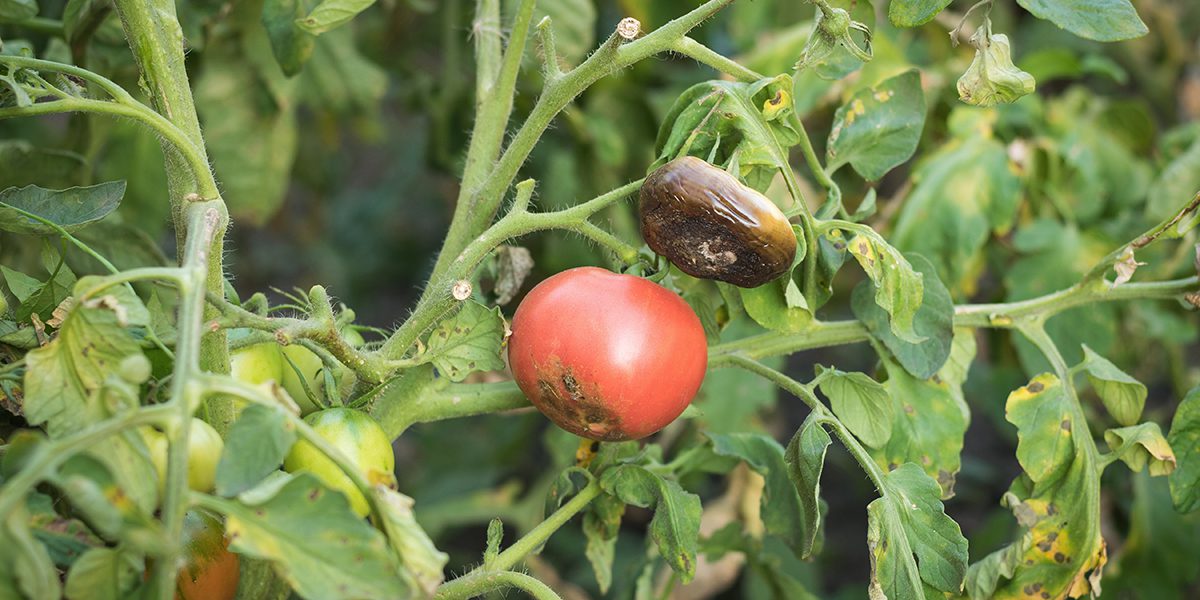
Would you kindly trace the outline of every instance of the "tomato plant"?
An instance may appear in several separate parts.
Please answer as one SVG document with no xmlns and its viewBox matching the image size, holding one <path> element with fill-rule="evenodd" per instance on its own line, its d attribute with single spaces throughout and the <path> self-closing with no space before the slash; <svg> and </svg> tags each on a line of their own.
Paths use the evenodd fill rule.
<svg viewBox="0 0 1200 600">
<path fill-rule="evenodd" d="M 557 274 L 532 289 L 514 314 L 508 356 L 516 383 L 535 406 L 556 424 L 573 433 L 590 439 L 615 441 L 641 438 L 661 430 L 683 412 L 699 389 L 707 363 L 707 343 L 699 320 L 685 302 L 668 290 L 636 276 L 615 274 L 599 268 L 582 267 Z"/>
<path fill-rule="evenodd" d="M 1193 599 L 1200 586 L 1200 73 L 1200 3 L 1140 0 L 975 2 L 916 0 L 312 0 L 0 0 L 0 548 L 0 598 L 473 598 L 515 590 L 536 598 L 1087 598 Z"/>
</svg>

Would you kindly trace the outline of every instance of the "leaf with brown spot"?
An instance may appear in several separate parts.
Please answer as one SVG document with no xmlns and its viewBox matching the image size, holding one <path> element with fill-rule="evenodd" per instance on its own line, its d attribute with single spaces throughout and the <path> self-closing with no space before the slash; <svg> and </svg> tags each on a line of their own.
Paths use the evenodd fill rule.
<svg viewBox="0 0 1200 600">
<path fill-rule="evenodd" d="M 215 506 L 226 516 L 226 533 L 231 539 L 231 551 L 271 562 L 277 573 L 291 585 L 299 595 L 308 598 L 371 598 L 390 599 L 408 596 L 411 590 L 402 575 L 403 569 L 380 532 L 355 515 L 344 495 L 330 492 L 313 475 L 302 473 L 270 482 L 270 489 L 241 495 L 238 502 L 226 501 Z M 314 489 L 321 492 L 314 500 L 309 498 Z"/>
<path fill-rule="evenodd" d="M 490 308 L 468 299 L 454 316 L 438 325 L 433 334 L 429 337 L 427 350 L 421 357 L 422 362 L 431 362 L 441 373 L 452 381 L 459 382 L 475 370 L 495 370 L 504 368 L 505 364 L 501 355 L 505 326 L 499 308 Z"/>
</svg>

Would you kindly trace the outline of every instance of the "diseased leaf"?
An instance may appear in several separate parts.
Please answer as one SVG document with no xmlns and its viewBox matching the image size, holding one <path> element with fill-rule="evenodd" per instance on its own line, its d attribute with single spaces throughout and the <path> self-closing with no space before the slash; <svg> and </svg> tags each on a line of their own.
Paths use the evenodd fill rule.
<svg viewBox="0 0 1200 600">
<path fill-rule="evenodd" d="M 383 529 L 387 535 L 387 539 L 393 550 L 397 553 L 404 568 L 406 576 L 411 577 L 417 588 L 429 596 L 433 596 L 436 589 L 444 581 L 444 569 L 449 558 L 447 554 L 438 550 L 428 535 L 416 520 L 413 508 L 415 501 L 385 485 L 375 485 L 373 490 L 381 510 Z"/>
<path fill-rule="evenodd" d="M 1146 387 L 1087 346 L 1083 344 L 1084 361 L 1081 365 L 1087 375 L 1088 379 L 1110 413 L 1118 423 L 1128 426 L 1137 423 L 1141 416 L 1147 395 Z"/>
<path fill-rule="evenodd" d="M 869 594 L 871 598 L 938 598 L 938 592 L 955 593 L 960 591 L 967 568 L 967 541 L 962 535 L 958 524 L 945 514 L 939 486 L 915 464 L 907 463 L 886 474 L 882 482 L 881 497 L 868 504 L 868 546 L 872 564 Z"/>
<path fill-rule="evenodd" d="M 855 289 L 852 296 L 852 308 L 855 315 L 884 346 L 893 353 L 902 366 L 917 379 L 927 379 L 935 375 L 950 355 L 953 336 L 954 303 L 949 293 L 941 282 L 932 264 L 922 256 L 914 254 L 905 254 L 906 258 L 923 279 L 923 294 L 920 306 L 914 316 L 914 332 L 925 340 L 914 344 L 901 339 L 892 332 L 887 313 L 875 303 L 875 288 L 870 281 L 862 281 Z"/>
<path fill-rule="evenodd" d="M 760 514 L 766 530 L 780 537 L 792 548 L 798 552 L 803 548 L 807 540 L 805 525 L 802 519 L 802 506 L 796 487 L 789 477 L 783 447 L 771 437 L 757 433 L 737 433 L 725 434 L 707 433 L 715 453 L 721 456 L 735 457 L 745 462 L 748 467 L 762 476 L 764 480 Z"/>
<path fill-rule="evenodd" d="M 279 468 L 296 440 L 297 434 L 280 411 L 261 405 L 253 405 L 245 408 L 229 430 L 217 470 L 215 491 L 218 495 L 232 497 L 252 488 L 269 474 Z"/>
<path fill-rule="evenodd" d="M 951 3 L 952 0 L 892 0 L 889 4 L 888 11 L 889 21 L 898 27 L 914 27 L 925 24 L 930 21 L 947 6 Z"/>
<path fill-rule="evenodd" d="M 654 516 L 649 525 L 650 536 L 656 544 L 661 555 L 686 584 L 695 574 L 701 507 L 699 497 L 682 489 L 676 481 L 663 478 L 640 466 L 625 463 L 606 470 L 600 480 L 601 488 L 619 498 L 625 503 L 654 510 Z"/>
<path fill-rule="evenodd" d="M 940 485 L 942 499 L 952 498 L 955 479 L 960 467 L 963 442 L 968 423 L 965 406 L 955 395 L 961 396 L 961 380 L 954 380 L 951 373 L 944 371 L 937 376 L 927 380 L 917 379 L 890 361 L 884 360 L 889 376 L 884 386 L 893 404 L 895 417 L 891 429 L 891 436 L 886 445 L 869 451 L 877 464 L 889 471 L 907 463 L 915 463 Z"/>
<path fill-rule="evenodd" d="M 1149 32 L 1146 25 L 1142 22 L 1130 0 L 1017 0 L 1020 5 L 1038 18 L 1046 19 L 1080 37 L 1103 42 L 1121 41 L 1142 36 Z"/>
<path fill-rule="evenodd" d="M 1139 472 L 1149 466 L 1148 472 L 1152 476 L 1170 475 L 1176 469 L 1176 458 L 1171 447 L 1163 436 L 1157 423 L 1147 422 L 1137 425 L 1107 430 L 1104 435 L 1105 440 L 1115 457 L 1125 462 L 1132 471 Z"/>
<path fill-rule="evenodd" d="M 75 187 L 62 190 L 50 190 L 31 185 L 19 188 L 10 188 L 0 191 L 0 229 L 14 233 L 52 235 L 57 234 L 53 228 L 21 213 L 31 213 L 56 224 L 69 232 L 76 231 L 104 217 L 116 209 L 124 195 L 126 182 L 118 181 L 98 184 L 86 187 Z"/>
<path fill-rule="evenodd" d="M 223 502 L 219 507 L 226 517 L 226 533 L 231 541 L 230 549 L 243 555 L 271 561 L 277 573 L 291 585 L 299 595 L 309 598 L 374 598 L 387 599 L 407 596 L 409 590 L 382 534 L 355 515 L 344 495 L 325 488 L 314 475 L 302 473 L 280 479 L 280 483 L 254 496 L 243 495 L 240 502 Z"/>
<path fill-rule="evenodd" d="M 469 374 L 476 371 L 502 369 L 505 364 L 501 356 L 505 327 L 499 308 L 490 309 L 472 300 L 466 300 L 459 312 L 449 319 L 439 324 L 429 336 L 428 347 L 422 360 L 432 362 L 443 375 L 454 381 L 461 381 Z"/>
<path fill-rule="evenodd" d="M 1170 476 L 1170 492 L 1175 509 L 1180 512 L 1187 513 L 1200 509 L 1200 386 L 1190 391 L 1177 407 L 1168 436 L 1168 443 L 1176 451 L 1177 468 Z"/>
<path fill-rule="evenodd" d="M 820 390 L 830 399 L 832 411 L 850 430 L 857 437 L 870 447 L 877 448 L 886 443 L 891 436 L 894 417 L 892 401 L 881 384 L 862 373 L 847 373 L 832 368 L 824 372 L 819 384 Z"/>
<path fill-rule="evenodd" d="M 602 594 L 607 594 L 612 582 L 612 570 L 617 539 L 622 517 L 625 511 L 625 503 L 611 494 L 603 494 L 590 504 L 583 518 L 583 531 L 587 540 L 585 553 L 592 568 Z"/>
<path fill-rule="evenodd" d="M 918 70 L 911 70 L 884 81 L 873 87 L 858 91 L 836 112 L 827 145 L 828 170 L 833 171 L 848 163 L 864 178 L 871 181 L 879 179 L 893 168 L 906 161 L 912 156 L 920 139 L 925 117 L 925 101 Z"/>
<path fill-rule="evenodd" d="M 891 330 L 898 339 L 914 344 L 922 342 L 926 339 L 914 331 L 914 320 L 921 305 L 924 293 L 923 275 L 915 271 L 909 262 L 893 247 L 872 230 L 864 227 L 849 241 L 849 250 L 874 284 L 875 288 L 874 300 L 890 317 Z"/>
<path fill-rule="evenodd" d="M 1013 544 L 996 552 L 972 568 L 968 578 L 968 587 L 974 597 L 1004 599 L 1028 598 L 1032 594 L 1048 594 L 1050 598 L 1080 597 L 1099 592 L 1099 573 L 1107 559 L 1105 543 L 1100 534 L 1100 462 L 1097 450 L 1081 414 L 1073 390 L 1052 374 L 1042 374 L 1010 395 L 1007 404 L 1007 419 L 1018 427 L 1018 458 L 1026 472 L 1015 481 L 1002 502 L 1013 511 L 1022 532 Z"/>
<path fill-rule="evenodd" d="M 1034 77 L 1014 65 L 1011 56 L 1011 47 L 1007 34 L 990 34 L 990 20 L 985 20 L 984 24 L 972 35 L 971 42 L 976 48 L 975 56 L 967 71 L 957 81 L 957 89 L 961 101 L 971 105 L 989 107 L 998 104 L 1012 103 L 1024 96 L 1034 92 L 1036 84 Z"/>
<path fill-rule="evenodd" d="M 814 416 L 810 415 L 801 426 L 787 447 L 785 456 L 789 476 L 797 490 L 801 506 L 800 516 L 803 522 L 804 537 L 799 552 L 800 557 L 806 559 L 812 555 L 815 542 L 820 529 L 821 514 L 820 507 L 820 479 L 828 446 L 832 443 L 831 438 Z"/>
<path fill-rule="evenodd" d="M 1018 440 L 1017 458 L 1025 472 L 1035 483 L 1050 484 L 1063 475 L 1071 465 L 1076 448 L 1070 402 L 1060 380 L 1052 374 L 1046 373 L 1036 377 L 1028 384 L 1011 393 L 1006 401 L 1006 419 L 1018 427 Z"/>
</svg>

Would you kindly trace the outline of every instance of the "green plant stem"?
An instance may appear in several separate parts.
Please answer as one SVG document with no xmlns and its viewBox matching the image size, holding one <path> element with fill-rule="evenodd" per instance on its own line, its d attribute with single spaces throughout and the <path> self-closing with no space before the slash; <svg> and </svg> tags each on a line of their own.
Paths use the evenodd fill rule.
<svg viewBox="0 0 1200 600">
<path fill-rule="evenodd" d="M 1099 262 L 1084 276 L 1083 281 L 1085 283 L 1102 278 L 1107 271 L 1120 261 L 1126 252 L 1143 248 L 1151 244 L 1165 235 L 1170 236 L 1169 230 L 1177 225 L 1184 217 L 1193 212 L 1200 211 L 1200 191 L 1195 196 L 1172 216 L 1164 220 L 1130 242 L 1121 246 L 1113 251 Z"/>
<path fill-rule="evenodd" d="M 752 82 L 762 80 L 764 76 L 717 52 L 700 43 L 688 36 L 684 36 L 676 41 L 670 50 L 689 57 L 720 72 L 724 73 L 744 82 Z"/>
<path fill-rule="evenodd" d="M 99 441 L 135 426 L 169 423 L 175 419 L 174 410 L 170 405 L 159 405 L 126 412 L 93 424 L 87 428 L 37 447 L 19 472 L 5 481 L 0 490 L 0 520 L 6 520 L 11 513 L 33 488 L 67 459 L 94 446 Z"/>
<path fill-rule="evenodd" d="M 811 387 L 800 383 L 783 373 L 747 357 L 737 354 L 729 356 L 728 365 L 738 367 L 762 377 L 801 400 L 816 414 L 819 422 L 830 427 L 871 479 L 877 490 L 882 490 L 884 474 L 865 449 L 840 421 L 816 396 Z"/>
<path fill-rule="evenodd" d="M 459 306 L 460 302 L 452 297 L 450 290 L 456 281 L 469 279 L 477 266 L 495 248 L 509 239 L 548 229 L 564 229 L 573 230 L 585 235 L 595 236 L 597 230 L 584 227 L 590 217 L 600 210 L 631 195 L 640 188 L 644 180 L 637 180 L 583 203 L 562 210 L 545 213 L 530 213 L 523 210 L 512 210 L 466 246 L 441 275 L 434 275 L 413 313 L 379 350 L 380 355 L 392 360 L 404 359 L 421 335 Z M 595 240 L 616 252 L 621 260 L 629 264 L 637 260 L 637 249 L 609 235 Z"/>
<path fill-rule="evenodd" d="M 521 590 L 536 600 L 562 600 L 549 586 L 539 580 L 526 574 L 510 571 L 478 571 L 456 579 L 441 586 L 433 597 L 437 600 L 462 600 L 484 596 L 491 592 L 507 588 L 513 588 Z"/>
<path fill-rule="evenodd" d="M 191 232 L 187 230 L 189 205 L 201 200 L 215 202 L 221 219 L 208 247 L 195 250 L 205 254 L 207 271 L 204 283 L 209 292 L 223 293 L 225 282 L 223 268 L 224 237 L 228 222 L 228 215 L 211 171 L 187 73 L 183 35 L 176 13 L 175 0 L 114 0 L 113 5 L 121 19 L 124 31 L 153 107 L 182 134 L 194 150 L 194 156 L 184 157 L 178 149 L 179 144 L 164 140 L 162 144 L 179 262 L 186 262 Z M 203 371 L 229 372 L 229 358 L 225 330 L 205 332 L 201 341 L 199 360 Z M 208 413 L 218 431 L 223 434 L 227 423 L 232 420 L 233 408 L 231 403 L 214 399 L 208 408 Z M 212 310 L 201 304 L 200 311 Z M 202 289 L 198 294 L 202 302 L 204 297 Z"/>
<path fill-rule="evenodd" d="M 501 571 L 510 569 L 522 561 L 525 557 L 544 544 L 547 539 L 573 517 L 589 505 L 592 500 L 599 496 L 602 492 L 599 482 L 593 479 L 573 497 L 509 547 L 498 554 L 488 567 Z M 481 571 L 476 569 L 463 577 L 470 577 Z"/>
<path fill-rule="evenodd" d="M 43 17 L 35 17 L 23 20 L 17 20 L 6 18 L 0 15 L 0 24 L 13 25 L 23 28 L 35 33 L 61 37 L 65 35 L 64 25 L 62 21 Z"/>
<path fill-rule="evenodd" d="M 227 219 L 224 204 L 219 200 L 190 203 L 185 210 L 187 238 L 178 280 L 179 306 L 175 363 L 170 384 L 168 405 L 175 411 L 176 419 L 172 426 L 165 427 L 169 443 L 167 462 L 168 466 L 161 513 L 167 539 L 182 540 L 184 516 L 187 509 L 188 443 L 191 427 L 187 426 L 200 401 L 200 391 L 197 383 L 201 368 L 200 361 L 203 315 L 205 308 L 205 282 L 210 260 L 209 248 L 224 229 Z M 151 575 L 151 583 L 159 598 L 169 598 L 174 591 L 175 569 L 180 556 L 181 546 L 168 545 L 165 553 L 156 564 Z"/>
<path fill-rule="evenodd" d="M 384 430 L 397 433 L 392 437 L 397 437 L 414 424 L 425 423 L 525 408 L 531 406 L 522 391 L 511 381 L 476 384 L 452 384 L 412 399 L 397 407 L 388 418 L 389 426 Z"/>
<path fill-rule="evenodd" d="M 614 33 L 582 64 L 559 77 L 548 81 L 530 114 L 477 190 L 469 189 L 456 207 L 455 215 L 430 280 L 439 279 L 468 244 L 486 228 L 496 215 L 505 192 L 512 184 L 519 170 L 546 129 L 563 108 L 594 83 L 608 74 L 625 68 L 652 55 L 671 50 L 675 43 L 690 31 L 733 0 L 710 0 L 704 4 L 636 41 L 621 45 L 621 38 Z M 506 129 L 507 121 L 477 124 L 475 136 L 486 135 L 490 139 L 493 134 L 480 131 L 478 127 Z"/>
</svg>

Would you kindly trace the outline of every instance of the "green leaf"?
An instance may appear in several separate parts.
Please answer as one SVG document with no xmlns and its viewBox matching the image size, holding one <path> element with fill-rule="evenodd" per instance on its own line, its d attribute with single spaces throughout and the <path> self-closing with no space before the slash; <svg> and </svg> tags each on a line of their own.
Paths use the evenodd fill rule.
<svg viewBox="0 0 1200 600">
<path fill-rule="evenodd" d="M 891 331 L 901 340 L 916 344 L 925 340 L 914 331 L 914 320 L 921 305 L 924 293 L 923 275 L 915 271 L 910 263 L 896 250 L 871 229 L 864 226 L 856 230 L 857 234 L 849 243 L 849 250 L 874 284 L 875 288 L 874 300 L 890 317 Z"/>
<path fill-rule="evenodd" d="M 308 14 L 318 4 L 319 0 L 265 0 L 261 20 L 269 39 L 273 54 L 283 73 L 289 76 L 299 73 L 312 55 L 316 44 L 316 36 L 298 26 L 298 21 Z"/>
<path fill-rule="evenodd" d="M 501 355 L 505 324 L 498 307 L 490 309 L 472 300 L 467 300 L 456 315 L 440 323 L 430 335 L 426 352 L 421 358 L 426 362 L 432 362 L 439 372 L 456 382 L 461 381 L 469 374 L 476 371 L 503 369 L 505 364 Z"/>
<path fill-rule="evenodd" d="M 36 0 L 0 0 L 0 17 L 7 21 L 23 21 L 37 16 L 39 9 L 38 4 Z"/>
<path fill-rule="evenodd" d="M 364 114 L 371 115 L 377 113 L 388 88 L 388 76 L 386 71 L 362 55 L 356 45 L 357 38 L 351 28 L 344 28 L 322 35 L 316 42 L 311 56 L 300 77 L 298 96 L 308 106 L 342 115 L 360 117 Z"/>
<path fill-rule="evenodd" d="M 803 262 L 807 251 L 807 246 L 802 229 L 796 225 L 792 225 L 797 241 L 797 251 L 787 275 L 754 288 L 737 288 L 744 310 L 755 322 L 771 330 L 792 333 L 801 331 L 808 327 L 813 320 L 813 310 L 796 283 L 794 275 Z"/>
<path fill-rule="evenodd" d="M 323 0 L 303 18 L 296 21 L 297 25 L 312 34 L 320 34 L 345 24 L 375 3 L 375 0 Z"/>
<path fill-rule="evenodd" d="M 1141 417 L 1148 391 L 1144 385 L 1122 371 L 1112 363 L 1083 344 L 1084 361 L 1080 366 L 1085 372 L 1089 381 L 1110 413 L 1118 423 L 1126 426 L 1136 424 Z"/>
<path fill-rule="evenodd" d="M 710 432 L 706 434 L 713 444 L 713 450 L 717 455 L 737 458 L 743 461 L 748 467 L 762 476 L 765 483 L 761 499 L 761 516 L 765 530 L 781 538 L 798 553 L 803 549 L 810 538 L 803 518 L 801 501 L 796 487 L 790 478 L 783 447 L 771 437 L 760 433 L 742 433 L 718 434 Z"/>
<path fill-rule="evenodd" d="M 941 592 L 956 593 L 960 591 L 967 568 L 967 541 L 962 535 L 958 524 L 945 514 L 938 484 L 913 463 L 907 463 L 886 474 L 882 482 L 881 497 L 868 504 L 868 547 L 873 561 L 869 591 L 871 598 L 917 599 L 937 597 L 926 589 L 931 587 Z"/>
<path fill-rule="evenodd" d="M 104 399 L 95 394 L 125 357 L 141 353 L 139 345 L 124 326 L 133 306 L 118 299 L 116 295 L 106 295 L 100 298 L 87 301 L 71 310 L 55 338 L 48 344 L 26 354 L 25 397 L 23 406 L 26 417 L 32 425 L 46 425 L 48 433 L 54 437 L 78 431 L 109 416 Z M 113 293 L 123 288 L 109 288 Z"/>
<path fill-rule="evenodd" d="M 698 496 L 684 490 L 676 481 L 663 478 L 640 466 L 629 464 L 622 464 L 606 470 L 600 478 L 600 485 L 607 492 L 617 497 L 623 502 L 644 508 L 653 508 L 654 516 L 649 525 L 650 536 L 656 544 L 661 555 L 686 584 L 695 574 L 700 521 L 701 504 Z"/>
<path fill-rule="evenodd" d="M 101 548 L 88 549 L 75 563 L 66 577 L 65 597 L 71 600 L 123 600 L 132 596 L 132 591 L 142 582 L 142 574 L 145 568 L 143 558 L 138 554 L 119 548 Z"/>
<path fill-rule="evenodd" d="M 1158 600 L 1186 600 L 1191 594 L 1189 589 L 1200 575 L 1200 564 L 1193 558 L 1200 554 L 1200 514 L 1182 515 L 1173 510 L 1168 482 L 1163 478 L 1154 478 L 1143 472 L 1132 476 L 1132 501 L 1128 510 L 1129 528 L 1120 552 L 1114 559 L 1115 565 L 1105 573 L 1103 592 L 1107 598 L 1139 597 Z"/>
<path fill-rule="evenodd" d="M 1145 422 L 1137 425 L 1107 430 L 1104 434 L 1104 438 L 1114 457 L 1123 461 L 1135 472 L 1139 472 L 1149 466 L 1149 475 L 1154 476 L 1170 475 L 1176 469 L 1176 458 L 1169 443 L 1163 436 L 1158 424 L 1153 422 Z"/>
<path fill-rule="evenodd" d="M 879 179 L 893 168 L 906 161 L 912 156 L 920 139 L 925 117 L 925 101 L 918 70 L 911 70 L 886 80 L 873 87 L 858 91 L 836 112 L 827 145 L 827 169 L 832 172 L 848 163 L 865 179 L 872 181 Z"/>
<path fill-rule="evenodd" d="M 952 0 L 892 0 L 889 4 L 888 12 L 889 20 L 898 27 L 914 27 L 925 24 L 930 21 L 947 6 L 951 3 Z"/>
<path fill-rule="evenodd" d="M 233 219 L 260 226 L 280 208 L 288 187 L 298 138 L 295 95 L 297 81 L 285 79 L 283 72 L 266 57 L 269 43 L 266 31 L 255 28 L 243 35 L 242 44 L 216 44 L 206 51 L 205 68 L 195 82 L 195 97 L 209 152 Z"/>
<path fill-rule="evenodd" d="M 992 137 L 991 128 L 996 113 L 988 111 L 988 117 L 981 119 L 966 135 L 960 136 L 923 158 L 913 174 L 914 188 L 904 201 L 889 240 L 905 253 L 917 253 L 929 259 L 936 267 L 941 278 L 955 294 L 964 297 L 973 295 L 977 279 L 982 271 L 984 258 L 983 248 L 991 232 L 1001 236 L 1012 228 L 1020 198 L 1021 186 L 1004 145 Z"/>
<path fill-rule="evenodd" d="M 60 577 L 44 546 L 38 542 L 28 526 L 29 512 L 22 499 L 0 524 L 0 547 L 4 548 L 7 559 L 0 562 L 0 597 L 17 599 L 24 598 L 37 599 L 61 597 Z"/>
<path fill-rule="evenodd" d="M 1035 483 L 1050 484 L 1063 475 L 1072 464 L 1076 446 L 1069 398 L 1060 380 L 1052 374 L 1046 373 L 1036 376 L 1026 385 L 1011 393 L 1006 401 L 1006 419 L 1018 428 L 1018 440 L 1017 458 L 1025 472 Z"/>
<path fill-rule="evenodd" d="M 590 503 L 583 519 L 583 531 L 587 541 L 585 553 L 592 568 L 602 595 L 607 594 L 612 582 L 612 570 L 616 546 L 621 520 L 625 511 L 625 503 L 613 495 L 603 494 Z"/>
<path fill-rule="evenodd" d="M 2 140 L 0 144 L 0 189 L 38 184 L 55 188 L 67 188 L 77 181 L 78 174 L 84 169 L 86 162 L 83 157 L 75 153 L 54 149 L 37 147 L 24 140 Z"/>
<path fill-rule="evenodd" d="M 786 448 L 785 458 L 788 468 L 788 473 L 797 491 L 801 505 L 800 516 L 803 522 L 805 536 L 800 547 L 800 557 L 806 559 L 812 555 L 814 545 L 820 529 L 821 514 L 820 507 L 820 479 L 828 446 L 832 443 L 828 434 L 817 420 L 815 415 L 810 415 L 803 423 Z"/>
<path fill-rule="evenodd" d="M 31 185 L 20 188 L 11 188 L 0 191 L 0 229 L 14 233 L 52 235 L 57 234 L 53 228 L 23 214 L 31 213 L 58 225 L 70 233 L 101 219 L 117 208 L 125 192 L 125 182 L 104 183 L 92 186 L 70 188 L 63 190 L 50 190 Z"/>
<path fill-rule="evenodd" d="M 791 93 L 793 82 L 787 74 L 751 83 L 710 81 L 695 85 L 680 95 L 663 121 L 656 144 L 658 159 L 651 167 L 651 171 L 686 153 L 708 159 L 715 164 L 731 163 L 736 158 L 735 174 L 753 188 L 763 190 L 780 171 L 792 169 L 788 160 L 788 149 L 800 141 Z"/>
<path fill-rule="evenodd" d="M 891 427 L 891 436 L 885 445 L 870 452 L 876 463 L 885 469 L 891 470 L 906 463 L 917 464 L 941 486 L 941 498 L 946 499 L 952 497 L 956 475 L 960 468 L 964 436 L 968 425 L 965 403 L 961 401 L 961 380 L 954 381 L 945 370 L 932 379 L 922 380 L 897 367 L 889 360 L 885 360 L 889 378 L 884 385 L 893 404 L 895 417 Z"/>
<path fill-rule="evenodd" d="M 832 411 L 850 430 L 857 437 L 870 447 L 877 448 L 886 443 L 892 434 L 891 428 L 894 418 L 892 402 L 883 386 L 863 373 L 847 373 L 832 368 L 821 374 L 819 388 L 830 399 Z"/>
<path fill-rule="evenodd" d="M 235 496 L 253 487 L 269 474 L 279 468 L 297 438 L 297 433 L 281 411 L 261 405 L 253 405 L 245 408 L 229 430 L 217 470 L 215 491 L 219 495 L 227 497 Z"/>
<path fill-rule="evenodd" d="M 1121 41 L 1145 35 L 1149 31 L 1129 0 L 1016 0 L 1020 5 L 1035 16 L 1052 22 L 1056 25 L 1082 38 L 1105 42 Z"/>
<path fill-rule="evenodd" d="M 1190 391 L 1180 403 L 1176 410 L 1168 436 L 1169 445 L 1176 450 L 1177 468 L 1170 476 L 1170 492 L 1175 509 L 1180 512 L 1187 513 L 1200 509 L 1200 386 Z"/>
<path fill-rule="evenodd" d="M 1159 173 L 1147 194 L 1146 213 L 1151 221 L 1161 221 L 1171 218 L 1200 188 L 1200 137 L 1183 152 L 1174 157 Z M 1172 233 L 1168 229 L 1167 236 Z"/>
<path fill-rule="evenodd" d="M 429 596 L 433 596 L 434 592 L 444 579 L 444 570 L 449 558 L 447 554 L 438 550 L 423 528 L 417 523 L 413 509 L 414 501 L 408 497 L 383 485 L 376 485 L 373 490 L 381 508 L 383 529 L 392 548 L 396 552 L 408 575 L 412 577 L 417 587 Z"/>
<path fill-rule="evenodd" d="M 875 303 L 874 285 L 868 281 L 861 282 L 855 289 L 852 296 L 852 307 L 854 314 L 868 329 L 896 358 L 905 369 L 918 379 L 927 379 L 935 375 L 950 355 L 953 336 L 954 305 L 950 294 L 940 280 L 932 264 L 922 256 L 914 254 L 905 254 L 906 258 L 923 279 L 923 295 L 920 308 L 915 312 L 913 330 L 925 340 L 916 344 L 900 339 L 891 330 L 887 313 Z"/>
<path fill-rule="evenodd" d="M 60 516 L 54 509 L 55 500 L 46 494 L 35 492 L 27 495 L 27 502 L 31 515 L 29 523 L 34 535 L 46 548 L 55 565 L 62 569 L 68 568 L 88 549 L 105 545 L 103 541 L 98 537 L 79 519 Z"/>
<path fill-rule="evenodd" d="M 70 500 L 72 506 L 94 530 L 110 539 L 124 540 L 141 549 L 161 551 L 161 526 L 151 517 L 157 498 L 157 475 L 149 461 L 147 448 L 143 445 L 136 447 L 137 453 L 130 453 L 111 443 L 97 444 L 89 454 L 75 455 L 65 462 L 51 478 L 52 483 Z M 140 437 L 134 430 L 122 433 L 140 442 Z M 148 493 L 138 488 L 149 488 Z"/>
<path fill-rule="evenodd" d="M 406 597 L 409 591 L 382 534 L 355 515 L 344 495 L 325 488 L 316 477 L 305 472 L 287 478 L 267 497 L 248 502 L 244 494 L 240 503 L 226 501 L 215 507 L 226 515 L 226 534 L 231 540 L 230 550 L 250 557 L 272 561 L 276 571 L 302 596 L 308 598 L 389 598 Z"/>
</svg>

